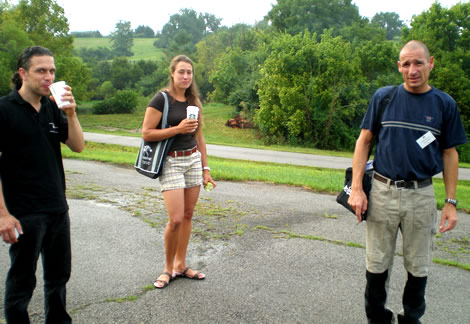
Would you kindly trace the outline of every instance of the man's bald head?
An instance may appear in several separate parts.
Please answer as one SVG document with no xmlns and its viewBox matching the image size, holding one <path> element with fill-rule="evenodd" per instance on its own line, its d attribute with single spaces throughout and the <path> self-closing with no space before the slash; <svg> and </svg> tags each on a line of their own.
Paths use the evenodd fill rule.
<svg viewBox="0 0 470 324">
<path fill-rule="evenodd" d="M 412 40 L 408 42 L 401 48 L 400 53 L 400 58 L 403 51 L 411 51 L 419 49 L 421 49 L 423 50 L 427 60 L 429 61 L 430 57 L 430 55 L 429 51 L 427 47 L 423 42 L 415 40 Z"/>
</svg>

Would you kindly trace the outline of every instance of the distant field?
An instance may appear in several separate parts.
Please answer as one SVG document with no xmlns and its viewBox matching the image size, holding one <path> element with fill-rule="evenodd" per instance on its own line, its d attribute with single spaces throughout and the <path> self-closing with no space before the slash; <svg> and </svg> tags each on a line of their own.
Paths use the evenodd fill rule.
<svg viewBox="0 0 470 324">
<path fill-rule="evenodd" d="M 134 44 L 131 51 L 135 54 L 130 59 L 137 60 L 155 60 L 159 58 L 165 56 L 161 50 L 154 47 L 153 44 L 155 40 L 154 38 L 134 38 Z M 77 49 L 82 48 L 86 48 L 111 47 L 111 43 L 109 38 L 75 38 L 74 43 L 74 47 Z"/>
</svg>

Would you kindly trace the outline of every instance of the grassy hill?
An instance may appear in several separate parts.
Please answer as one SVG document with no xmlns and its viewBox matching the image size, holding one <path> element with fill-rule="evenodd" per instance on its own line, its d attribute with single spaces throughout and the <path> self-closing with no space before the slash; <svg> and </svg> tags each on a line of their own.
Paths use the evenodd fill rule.
<svg viewBox="0 0 470 324">
<path fill-rule="evenodd" d="M 155 48 L 153 45 L 155 38 L 134 38 L 134 44 L 131 51 L 135 54 L 130 59 L 137 60 L 155 60 L 160 58 L 164 56 L 163 52 L 159 49 Z M 85 48 L 91 48 L 106 47 L 111 48 L 111 42 L 109 38 L 75 38 L 74 43 L 74 49 Z"/>
</svg>

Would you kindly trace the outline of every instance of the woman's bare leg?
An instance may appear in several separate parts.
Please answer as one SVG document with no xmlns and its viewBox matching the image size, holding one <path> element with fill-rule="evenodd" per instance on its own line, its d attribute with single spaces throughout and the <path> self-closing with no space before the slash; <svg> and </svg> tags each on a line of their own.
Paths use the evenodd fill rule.
<svg viewBox="0 0 470 324">
<path fill-rule="evenodd" d="M 162 193 L 163 195 L 168 215 L 168 222 L 166 226 L 164 234 L 166 263 L 163 272 L 173 273 L 174 263 L 179 238 L 184 216 L 184 205 L 180 202 L 184 201 L 185 189 L 178 189 L 174 190 L 169 190 Z M 162 274 L 157 280 L 168 281 L 168 276 Z M 158 283 L 161 287 L 164 284 Z"/>
<path fill-rule="evenodd" d="M 185 189 L 184 196 L 184 217 L 180 227 L 178 240 L 174 264 L 174 271 L 180 273 L 184 271 L 187 266 L 186 263 L 186 258 L 187 250 L 191 234 L 192 224 L 192 219 L 195 207 L 198 200 L 199 195 L 200 191 L 200 186 L 196 186 L 191 188 Z M 193 276 L 195 273 L 195 271 L 190 270 L 185 274 L 188 276 Z M 200 273 L 199 277 L 201 278 L 205 275 L 201 274 Z"/>
</svg>

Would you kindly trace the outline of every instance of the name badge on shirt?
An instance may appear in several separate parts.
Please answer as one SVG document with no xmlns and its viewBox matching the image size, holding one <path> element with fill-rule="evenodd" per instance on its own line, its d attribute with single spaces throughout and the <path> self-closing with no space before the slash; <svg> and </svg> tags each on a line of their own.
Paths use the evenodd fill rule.
<svg viewBox="0 0 470 324">
<path fill-rule="evenodd" d="M 426 147 L 436 139 L 433 134 L 429 131 L 421 137 L 416 141 L 421 148 L 423 149 Z"/>
</svg>

